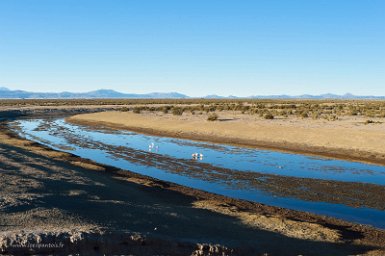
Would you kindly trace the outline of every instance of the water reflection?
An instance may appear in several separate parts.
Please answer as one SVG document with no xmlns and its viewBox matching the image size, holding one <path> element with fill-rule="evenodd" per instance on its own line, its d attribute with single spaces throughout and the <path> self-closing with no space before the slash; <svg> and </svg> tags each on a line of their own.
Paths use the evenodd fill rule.
<svg viewBox="0 0 385 256">
<path fill-rule="evenodd" d="M 381 166 L 278 152 L 178 139 L 144 135 L 132 132 L 111 130 L 101 127 L 96 130 L 81 126 L 66 123 L 63 119 L 53 120 L 40 120 L 23 120 L 16 123 L 26 137 L 52 147 L 103 163 L 171 182 L 224 195 L 263 203 L 271 205 L 318 213 L 385 228 L 385 212 L 377 209 L 383 209 L 382 205 L 377 206 L 373 203 L 372 209 L 362 207 L 358 208 L 349 206 L 355 198 L 346 198 L 343 204 L 325 202 L 341 202 L 334 199 L 328 199 L 326 195 L 319 195 L 319 203 L 309 199 L 316 197 L 318 191 L 314 184 L 324 185 L 320 180 L 327 180 L 339 182 L 355 182 L 381 185 L 385 185 L 385 168 Z M 346 190 L 354 189 L 354 185 L 347 185 Z M 313 182 L 299 178 L 318 179 Z M 336 191 L 341 195 L 346 196 L 340 191 Z"/>
</svg>

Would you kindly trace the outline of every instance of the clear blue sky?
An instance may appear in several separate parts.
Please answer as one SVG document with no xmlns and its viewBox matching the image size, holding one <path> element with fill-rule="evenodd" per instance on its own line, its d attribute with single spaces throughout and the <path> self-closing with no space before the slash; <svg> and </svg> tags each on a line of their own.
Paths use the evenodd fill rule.
<svg viewBox="0 0 385 256">
<path fill-rule="evenodd" d="M 252 95 L 287 94 L 295 95 L 304 93 L 317 94 L 328 92 L 342 94 L 348 92 L 364 95 L 385 95 L 385 0 L 379 0 L 232 0 L 157 0 L 151 1 L 135 0 L 0 0 L 0 86 L 33 91 L 87 91 L 102 88 L 134 93 L 178 91 L 193 96 L 211 94 L 247 96 Z"/>
</svg>

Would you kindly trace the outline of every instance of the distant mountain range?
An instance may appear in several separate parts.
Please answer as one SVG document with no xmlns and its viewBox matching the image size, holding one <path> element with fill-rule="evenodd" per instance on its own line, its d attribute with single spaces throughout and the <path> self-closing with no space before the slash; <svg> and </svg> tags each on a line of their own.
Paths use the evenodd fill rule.
<svg viewBox="0 0 385 256">
<path fill-rule="evenodd" d="M 163 93 L 155 92 L 153 93 L 141 94 L 123 93 L 112 90 L 103 89 L 89 92 L 80 93 L 66 92 L 55 93 L 43 92 L 31 92 L 20 90 L 11 90 L 5 87 L 0 87 L 0 99 L 71 99 L 75 98 L 84 99 L 119 98 L 126 99 L 130 98 L 131 99 L 135 98 L 142 99 L 158 99 L 162 98 L 175 99 L 179 99 L 192 98 L 188 96 L 177 92 Z M 263 96 L 257 95 L 246 97 L 212 95 L 210 95 L 201 98 L 212 99 L 240 99 L 244 98 L 259 99 L 374 99 L 385 100 L 385 96 L 359 96 L 348 93 L 343 95 L 338 95 L 328 93 L 330 94 L 312 95 L 306 94 L 294 96 L 288 95 L 269 95 Z"/>
<path fill-rule="evenodd" d="M 354 95 L 350 93 L 347 93 L 343 95 L 340 95 L 328 93 L 326 94 L 316 95 L 312 95 L 306 94 L 294 96 L 286 95 L 279 95 L 259 96 L 252 96 L 249 98 L 262 99 L 374 99 L 381 100 L 385 99 L 385 96 L 362 96 Z"/>
<path fill-rule="evenodd" d="M 10 90 L 4 87 L 0 87 L 0 98 L 5 99 L 67 99 L 78 98 L 82 99 L 113 98 L 137 98 L 141 99 L 160 98 L 178 98 L 176 99 L 185 98 L 189 98 L 186 95 L 174 92 L 166 93 L 159 93 L 137 94 L 133 94 L 121 93 L 113 90 L 109 90 L 103 89 L 89 92 L 81 93 L 65 92 L 55 93 L 35 92 L 31 92 L 19 90 Z"/>
<path fill-rule="evenodd" d="M 308 94 L 298 95 L 293 95 L 295 96 L 289 95 L 256 95 L 245 97 L 239 97 L 231 95 L 231 96 L 209 95 L 208 95 L 202 98 L 209 99 L 240 99 L 244 98 L 253 99 L 347 99 L 345 100 L 352 99 L 366 99 L 381 100 L 385 100 L 385 96 L 359 96 L 348 93 L 344 94 L 345 95 L 340 95 L 328 93 L 329 94 L 313 95 Z"/>
</svg>

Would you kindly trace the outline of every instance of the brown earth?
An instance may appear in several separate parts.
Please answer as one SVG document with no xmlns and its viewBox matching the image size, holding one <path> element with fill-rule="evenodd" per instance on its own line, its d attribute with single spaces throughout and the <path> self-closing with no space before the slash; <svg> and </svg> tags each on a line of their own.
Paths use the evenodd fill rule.
<svg viewBox="0 0 385 256">
<path fill-rule="evenodd" d="M 240 114 L 233 115 L 229 112 L 221 112 L 219 120 L 213 122 L 207 121 L 207 115 L 199 115 L 183 114 L 183 116 L 174 116 L 170 114 L 152 113 L 145 112 L 138 114 L 128 112 L 109 111 L 105 112 L 77 115 L 67 119 L 71 122 L 90 125 L 103 124 L 112 127 L 157 135 L 233 144 L 255 147 L 274 149 L 311 154 L 320 155 L 331 157 L 385 164 L 385 123 L 366 124 L 364 117 L 344 117 L 337 121 L 318 120 L 295 118 L 268 120 Z"/>
</svg>

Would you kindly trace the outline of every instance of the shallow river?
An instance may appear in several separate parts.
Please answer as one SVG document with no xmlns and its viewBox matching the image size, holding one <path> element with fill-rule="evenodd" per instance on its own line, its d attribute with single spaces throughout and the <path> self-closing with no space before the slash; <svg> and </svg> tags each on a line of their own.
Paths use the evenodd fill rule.
<svg viewBox="0 0 385 256">
<path fill-rule="evenodd" d="M 16 121 L 10 124 L 24 137 L 41 143 L 55 149 L 72 153 L 81 157 L 163 180 L 203 190 L 236 198 L 244 199 L 270 205 L 321 214 L 378 227 L 385 228 L 385 211 L 377 207 L 358 207 L 349 203 L 342 203 L 333 199 L 323 201 L 322 196 L 310 199 L 298 193 L 286 193 L 279 184 L 284 184 L 285 179 L 305 184 L 322 184 L 325 180 L 329 182 L 336 182 L 335 190 L 344 189 L 343 184 L 355 186 L 359 185 L 372 187 L 385 186 L 385 167 L 369 164 L 280 152 L 212 143 L 198 142 L 190 140 L 152 136 L 125 131 L 116 131 L 101 127 L 91 129 L 87 127 L 67 123 L 62 119 L 33 119 Z M 311 185 L 302 187 L 298 185 L 295 189 L 302 189 L 304 194 L 312 192 Z M 193 153 L 198 153 L 204 155 L 195 159 L 191 158 Z M 350 198 L 347 202 L 355 201 Z"/>
</svg>

